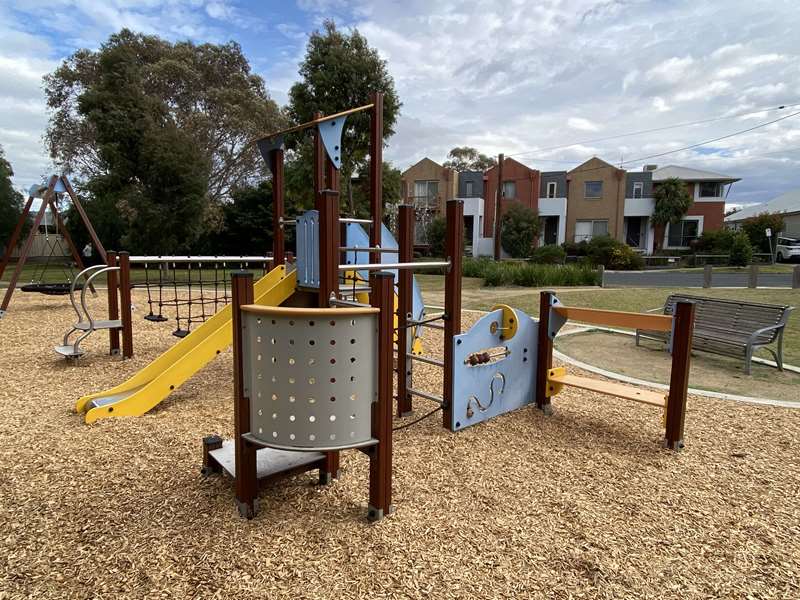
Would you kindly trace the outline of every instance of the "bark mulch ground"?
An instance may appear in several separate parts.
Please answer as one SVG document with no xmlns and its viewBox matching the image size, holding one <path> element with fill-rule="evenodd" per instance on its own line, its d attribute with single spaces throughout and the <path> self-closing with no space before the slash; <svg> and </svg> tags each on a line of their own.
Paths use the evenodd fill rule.
<svg viewBox="0 0 800 600">
<path fill-rule="evenodd" d="M 454 435 L 441 428 L 439 414 L 395 434 L 394 515 L 373 526 L 366 522 L 367 459 L 357 451 L 343 453 L 343 478 L 326 487 L 315 486 L 313 474 L 295 477 L 262 492 L 259 517 L 249 522 L 238 518 L 228 480 L 200 476 L 201 437 L 212 432 L 230 436 L 232 412 L 230 353 L 223 354 L 151 413 L 141 418 L 106 420 L 87 427 L 71 408 L 80 394 L 116 384 L 172 344 L 172 324 L 144 322 L 141 305 L 135 317 L 136 358 L 126 362 L 104 355 L 105 336 L 99 333 L 86 345 L 89 355 L 73 366 L 57 357 L 52 349 L 73 317 L 64 298 L 19 294 L 0 324 L 0 407 L 0 598 L 528 598 L 615 598 L 800 597 L 800 459 L 800 412 L 692 397 L 686 426 L 686 450 L 677 454 L 660 449 L 661 416 L 652 408 L 571 389 L 558 396 L 552 418 L 528 408 Z M 424 364 L 417 370 L 417 386 L 438 393 L 442 375 Z M 433 354 L 442 352 L 433 331 L 427 345 Z M 416 416 L 430 410 L 429 403 L 418 401 Z"/>
</svg>

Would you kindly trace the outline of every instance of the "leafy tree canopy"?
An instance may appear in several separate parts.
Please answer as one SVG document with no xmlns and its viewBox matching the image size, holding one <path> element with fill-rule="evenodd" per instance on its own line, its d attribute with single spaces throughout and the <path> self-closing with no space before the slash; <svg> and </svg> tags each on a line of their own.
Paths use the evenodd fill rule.
<svg viewBox="0 0 800 600">
<path fill-rule="evenodd" d="M 747 236 L 755 251 L 761 253 L 774 252 L 777 235 L 782 232 L 784 225 L 784 219 L 782 215 L 778 214 L 771 214 L 765 212 L 744 220 L 742 224 L 742 230 Z M 770 242 L 765 233 L 767 228 L 772 229 L 772 241 Z"/>
<path fill-rule="evenodd" d="M 655 203 L 652 220 L 655 225 L 663 226 L 670 223 L 674 224 L 679 223 L 686 214 L 692 202 L 687 187 L 683 181 L 677 178 L 669 178 L 658 185 L 654 191 Z"/>
<path fill-rule="evenodd" d="M 508 207 L 501 219 L 501 243 L 504 250 L 514 258 L 525 258 L 530 256 L 533 251 L 533 243 L 539 231 L 539 219 L 536 211 L 517 202 L 512 202 Z"/>
<path fill-rule="evenodd" d="M 176 131 L 193 147 L 208 170 L 207 195 L 213 202 L 226 198 L 233 187 L 240 187 L 262 172 L 262 160 L 249 140 L 262 133 L 277 129 L 285 120 L 275 102 L 271 100 L 260 77 L 252 73 L 239 45 L 233 42 L 222 45 L 181 42 L 173 44 L 154 36 L 140 34 L 124 29 L 109 38 L 97 51 L 83 49 L 76 52 L 44 79 L 47 103 L 51 113 L 46 139 L 52 158 L 66 172 L 77 173 L 80 180 L 109 174 L 107 156 L 101 156 L 101 135 L 86 111 L 80 109 L 81 98 L 100 87 L 124 95 L 105 110 L 115 113 L 121 127 L 138 127 L 143 116 L 132 104 L 138 96 L 147 98 L 149 106 L 144 112 L 151 117 L 157 114 L 158 125 Z M 109 58 L 126 54 L 124 77 L 108 71 L 121 63 Z M 121 144 L 118 151 L 123 156 L 131 149 Z M 128 84 L 132 80 L 136 82 L 136 88 Z"/>
<path fill-rule="evenodd" d="M 299 68 L 300 80 L 290 88 L 288 114 L 295 123 L 311 120 L 315 111 L 330 114 L 370 103 L 371 92 L 384 92 L 383 140 L 392 136 L 401 105 L 386 63 L 357 29 L 347 33 L 338 30 L 334 22 L 328 19 L 323 24 L 323 28 L 311 34 L 304 59 Z M 366 172 L 369 143 L 369 115 L 365 112 L 350 115 L 347 120 L 342 142 L 342 165 L 341 172 L 344 206 L 349 202 L 351 178 L 354 173 Z M 295 154 L 286 173 L 287 195 L 295 197 L 302 206 L 310 206 L 314 203 L 311 196 L 312 148 L 307 135 L 287 143 Z M 359 205 L 357 212 L 364 212 Z"/>
<path fill-rule="evenodd" d="M 463 147 L 455 147 L 449 152 L 448 157 L 443 166 L 453 169 L 458 172 L 473 171 L 485 171 L 497 163 L 496 159 L 478 152 L 475 148 L 465 146 Z"/>
<path fill-rule="evenodd" d="M 6 244 L 11 236 L 22 211 L 23 197 L 13 186 L 11 180 L 13 173 L 12 167 L 5 157 L 4 149 L 0 145 L 0 249 L 4 249 Z M 25 239 L 21 235 L 20 240 Z"/>
</svg>

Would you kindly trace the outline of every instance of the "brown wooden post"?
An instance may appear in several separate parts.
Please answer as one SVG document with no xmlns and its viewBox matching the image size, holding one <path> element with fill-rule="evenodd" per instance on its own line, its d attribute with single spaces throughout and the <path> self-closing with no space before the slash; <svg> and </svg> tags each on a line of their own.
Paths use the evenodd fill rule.
<svg viewBox="0 0 800 600">
<path fill-rule="evenodd" d="M 408 322 L 413 310 L 413 273 L 408 269 L 400 269 L 398 273 L 398 298 L 397 321 L 398 325 L 397 344 L 397 413 L 400 418 L 413 412 L 412 396 L 407 391 L 412 383 L 412 368 L 413 362 L 406 357 L 411 350 L 413 337 L 413 328 L 408 328 Z M 413 262 L 414 223 L 414 207 L 409 205 L 399 205 L 398 210 L 398 262 Z"/>
<path fill-rule="evenodd" d="M 373 447 L 370 456 L 370 472 L 368 518 L 372 521 L 379 520 L 393 511 L 391 504 L 392 494 L 392 366 L 394 287 L 394 276 L 390 273 L 378 272 L 372 274 L 370 278 L 371 291 L 370 298 L 372 306 L 379 308 L 378 321 L 378 401 L 372 405 L 372 436 L 378 440 L 377 446 Z"/>
<path fill-rule="evenodd" d="M 670 377 L 670 386 L 666 409 L 665 447 L 675 450 L 683 448 L 684 427 L 690 370 L 691 353 L 695 308 L 694 302 L 677 302 L 673 318 L 672 347 L 672 363 Z"/>
<path fill-rule="evenodd" d="M 370 114 L 370 144 L 369 148 L 370 158 L 369 167 L 370 211 L 373 221 L 370 233 L 370 246 L 375 247 L 381 246 L 382 241 L 383 195 L 382 185 L 383 125 L 383 115 L 384 93 L 375 91 L 371 96 L 371 103 L 374 105 Z M 370 263 L 381 263 L 381 253 L 370 253 Z"/>
<path fill-rule="evenodd" d="M 120 318 L 119 313 L 118 290 L 118 271 L 114 270 L 107 273 L 108 320 L 116 320 Z M 120 354 L 120 329 L 114 328 L 109 328 L 109 354 L 115 356 Z M 113 251 L 107 251 L 107 267 L 117 267 L 117 253 Z"/>
<path fill-rule="evenodd" d="M 283 149 L 278 148 L 270 152 L 271 169 L 273 177 L 272 181 L 273 197 L 273 256 L 272 269 L 284 264 L 285 254 L 285 236 L 283 220 L 285 209 L 284 155 Z"/>
<path fill-rule="evenodd" d="M 236 504 L 241 516 L 251 519 L 256 515 L 258 488 L 256 461 L 257 447 L 243 439 L 242 435 L 250 432 L 250 401 L 244 392 L 243 342 L 241 307 L 254 302 L 253 274 L 249 272 L 234 272 L 232 276 L 231 286 L 232 292 L 231 306 L 232 312 L 232 333 L 234 388 L 234 429 L 235 485 Z"/>
<path fill-rule="evenodd" d="M 758 280 L 759 268 L 757 264 L 751 264 L 749 269 L 748 284 L 748 288 L 758 288 Z"/>
<path fill-rule="evenodd" d="M 16 265 L 11 277 L 2 302 L 0 305 L 0 318 L 4 315 L 7 310 L 20 275 L 23 269 L 32 245 L 34 238 L 43 219 L 48 203 L 48 199 L 57 180 L 57 176 L 51 177 L 48 189 L 45 193 L 40 207 L 37 213 L 30 231 L 22 248 Z"/>
<path fill-rule="evenodd" d="M 122 326 L 122 350 L 124 358 L 132 358 L 134 353 L 133 346 L 132 317 L 131 285 L 130 264 L 130 256 L 128 252 L 119 252 L 118 259 L 120 270 L 119 284 L 120 290 L 120 307 Z"/>
<path fill-rule="evenodd" d="M 453 356 L 454 352 L 454 336 L 461 334 L 461 297 L 463 246 L 463 200 L 452 199 L 446 202 L 446 252 L 450 265 L 445 277 L 444 351 L 444 366 L 443 415 L 443 426 L 448 429 L 453 430 L 452 415 L 454 384 Z"/>
<path fill-rule="evenodd" d="M 541 291 L 540 296 L 540 301 L 538 331 L 537 356 L 535 392 L 535 402 L 537 409 L 541 410 L 547 415 L 552 414 L 552 407 L 547 392 L 547 378 L 548 370 L 552 368 L 553 343 L 548 334 L 550 310 L 554 296 L 553 291 Z"/>
<path fill-rule="evenodd" d="M 502 202 L 504 189 L 503 184 L 503 172 L 504 154 L 500 153 L 498 158 L 497 173 L 497 185 L 494 216 L 494 259 L 498 262 L 501 258 L 501 226 Z"/>
<path fill-rule="evenodd" d="M 703 288 L 712 288 L 713 267 L 709 264 L 704 265 L 703 278 Z"/>
<path fill-rule="evenodd" d="M 60 178 L 75 207 L 79 214 L 101 258 L 103 263 L 107 262 L 106 252 L 95 231 L 87 214 L 86 213 L 66 176 L 62 175 Z"/>
<path fill-rule="evenodd" d="M 318 125 L 314 128 L 313 157 L 313 171 L 314 195 L 315 201 L 319 197 L 319 193 L 326 187 L 325 182 L 325 151 Z M 322 113 L 317 111 L 313 113 L 313 119 L 316 120 L 322 117 Z"/>
<path fill-rule="evenodd" d="M 17 222 L 11 236 L 8 241 L 0 264 L 0 277 L 1 279 L 7 266 L 11 258 L 14 249 L 17 246 L 22 229 L 29 215 L 33 200 L 33 196 L 29 196 L 20 217 Z"/>
<path fill-rule="evenodd" d="M 795 289 L 800 289 L 800 265 L 793 267 L 792 288 Z"/>
</svg>

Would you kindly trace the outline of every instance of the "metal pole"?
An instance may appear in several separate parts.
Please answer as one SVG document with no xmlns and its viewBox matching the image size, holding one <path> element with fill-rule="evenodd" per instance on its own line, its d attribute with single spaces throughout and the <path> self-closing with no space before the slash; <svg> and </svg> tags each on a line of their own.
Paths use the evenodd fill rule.
<svg viewBox="0 0 800 600">
<path fill-rule="evenodd" d="M 461 334 L 461 302 L 463 243 L 463 201 L 454 199 L 448 201 L 446 205 L 446 251 L 450 267 L 445 277 L 444 357 L 443 426 L 453 431 L 453 421 L 452 417 L 454 390 L 454 336 Z"/>
<path fill-rule="evenodd" d="M 550 399 L 547 395 L 547 373 L 552 367 L 553 343 L 548 334 L 550 310 L 554 296 L 553 291 L 541 291 L 540 298 L 536 375 L 535 392 L 535 401 L 537 409 L 542 410 L 546 416 L 552 414 Z"/>
<path fill-rule="evenodd" d="M 110 320 L 116 320 L 120 318 L 119 312 L 118 291 L 118 276 L 116 270 L 107 271 L 107 283 L 108 311 Z M 115 356 L 120 354 L 120 330 L 116 328 L 109 328 L 109 354 Z M 107 251 L 107 267 L 117 267 L 117 253 L 113 251 Z"/>
<path fill-rule="evenodd" d="M 414 270 L 441 268 L 452 269 L 453 260 L 447 260 L 445 261 L 417 262 L 379 263 L 357 264 L 342 264 L 337 266 L 339 271 L 364 270 L 369 271 L 392 270 L 398 269 L 401 270 L 409 269 Z"/>
</svg>

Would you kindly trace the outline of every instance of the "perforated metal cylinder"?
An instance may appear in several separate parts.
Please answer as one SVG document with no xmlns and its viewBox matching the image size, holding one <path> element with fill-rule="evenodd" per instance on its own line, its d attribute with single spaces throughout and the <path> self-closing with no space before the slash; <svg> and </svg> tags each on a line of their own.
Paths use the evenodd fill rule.
<svg viewBox="0 0 800 600">
<path fill-rule="evenodd" d="M 266 446 L 281 449 L 317 451 L 361 447 L 376 443 L 371 434 L 371 404 L 377 400 L 377 309 L 310 309 L 249 306 L 243 308 L 243 350 L 245 395 L 250 398 L 250 438 Z"/>
</svg>

